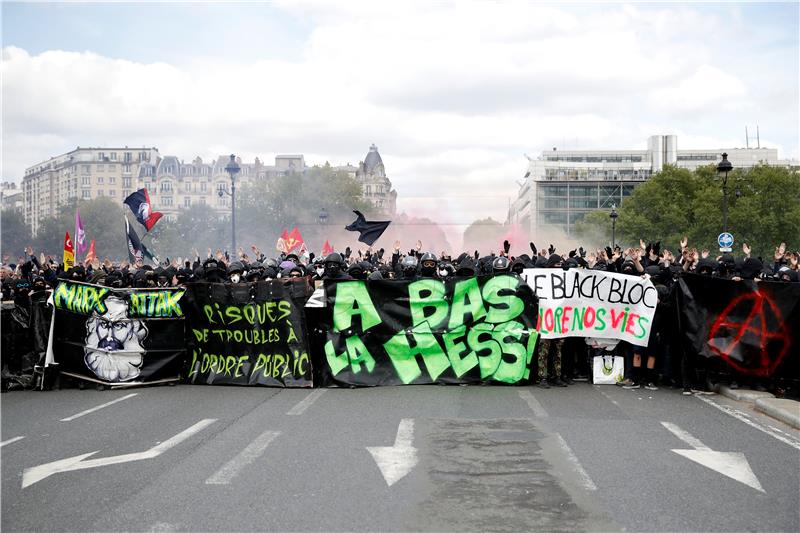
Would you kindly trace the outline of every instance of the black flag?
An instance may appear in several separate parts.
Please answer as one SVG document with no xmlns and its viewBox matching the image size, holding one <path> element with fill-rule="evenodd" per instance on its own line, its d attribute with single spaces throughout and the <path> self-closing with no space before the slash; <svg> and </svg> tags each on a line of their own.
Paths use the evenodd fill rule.
<svg viewBox="0 0 800 533">
<path fill-rule="evenodd" d="M 392 221 L 366 221 L 364 215 L 360 212 L 354 209 L 354 213 L 358 216 L 356 220 L 344 228 L 349 231 L 358 231 L 360 234 L 358 241 L 371 246 L 377 241 Z"/>
<path fill-rule="evenodd" d="M 154 257 L 147 248 L 143 245 L 128 221 L 127 217 L 125 217 L 127 246 L 129 255 L 129 260 L 134 263 L 138 260 L 143 261 L 145 257 L 152 259 L 154 259 Z"/>
</svg>

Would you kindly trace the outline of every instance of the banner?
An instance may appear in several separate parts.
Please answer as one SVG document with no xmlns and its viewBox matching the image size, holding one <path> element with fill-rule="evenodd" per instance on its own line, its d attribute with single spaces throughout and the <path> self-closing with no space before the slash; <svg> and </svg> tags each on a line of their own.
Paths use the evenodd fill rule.
<svg viewBox="0 0 800 533">
<path fill-rule="evenodd" d="M 187 315 L 187 340 L 189 362 L 188 381 L 195 384 L 260 385 L 282 387 L 312 387 L 313 380 L 303 308 L 308 292 L 308 285 L 303 280 L 299 282 L 264 281 L 238 284 L 192 283 L 187 285 L 187 294 L 182 303 Z"/>
<path fill-rule="evenodd" d="M 737 372 L 745 375 L 796 379 L 800 379 L 800 321 L 800 283 L 737 281 L 691 274 L 680 277 L 677 293 L 680 327 L 687 352 L 710 358 L 719 358 Z"/>
<path fill-rule="evenodd" d="M 497 382 L 515 384 L 530 379 L 530 364 L 538 335 L 535 330 L 536 303 L 531 290 L 517 275 L 499 275 L 492 277 L 453 280 L 423 279 L 416 281 L 357 281 L 325 282 L 326 307 L 312 310 L 320 317 L 314 343 L 314 364 L 320 370 L 322 385 L 334 384 L 371 386 L 408 384 Z"/>
<path fill-rule="evenodd" d="M 658 299 L 656 290 L 651 281 L 639 277 L 593 270 L 545 268 L 545 269 L 524 269 L 523 277 L 539 299 L 537 328 L 542 338 L 587 337 L 617 339 L 641 346 L 647 346 Z"/>
<path fill-rule="evenodd" d="M 185 354 L 183 309 L 180 301 L 184 292 L 182 288 L 114 289 L 108 287 L 61 280 L 54 290 L 53 301 L 55 308 L 54 326 L 52 330 L 54 359 L 59 365 L 60 371 L 78 377 L 107 384 L 129 384 L 178 379 Z"/>
</svg>

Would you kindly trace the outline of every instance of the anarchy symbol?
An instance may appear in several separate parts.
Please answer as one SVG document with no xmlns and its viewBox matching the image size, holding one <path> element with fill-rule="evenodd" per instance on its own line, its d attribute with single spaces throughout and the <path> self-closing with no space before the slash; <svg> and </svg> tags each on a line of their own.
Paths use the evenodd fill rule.
<svg viewBox="0 0 800 533">
<path fill-rule="evenodd" d="M 780 364 L 791 346 L 791 339 L 778 308 L 770 297 L 760 292 L 755 292 L 741 295 L 731 301 L 715 321 L 709 332 L 708 344 L 712 352 L 716 353 L 737 371 L 747 374 L 759 376 L 770 376 Z M 738 320 L 745 312 L 746 318 Z"/>
</svg>

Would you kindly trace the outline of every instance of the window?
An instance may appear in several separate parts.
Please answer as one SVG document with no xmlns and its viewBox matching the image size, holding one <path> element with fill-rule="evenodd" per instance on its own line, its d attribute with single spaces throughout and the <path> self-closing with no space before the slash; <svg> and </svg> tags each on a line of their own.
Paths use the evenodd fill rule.
<svg viewBox="0 0 800 533">
<path fill-rule="evenodd" d="M 570 196 L 589 196 L 596 197 L 597 193 L 597 186 L 574 186 L 574 185 L 570 187 Z"/>
<path fill-rule="evenodd" d="M 131 171 L 131 165 L 129 164 L 124 164 L 123 167 L 123 172 L 128 173 L 132 172 Z"/>
<path fill-rule="evenodd" d="M 172 206 L 173 204 L 173 200 L 171 196 L 167 196 L 162 198 L 162 202 L 164 206 Z"/>
<path fill-rule="evenodd" d="M 110 154 L 112 162 L 113 161 L 116 161 L 117 157 L 117 154 L 114 152 L 113 152 Z"/>
<path fill-rule="evenodd" d="M 185 180 L 183 184 L 183 189 L 185 193 L 187 193 L 191 192 L 191 183 L 187 180 Z"/>
<path fill-rule="evenodd" d="M 122 185 L 127 188 L 131 187 L 131 178 L 129 177 L 123 177 L 122 180 Z"/>
<path fill-rule="evenodd" d="M 172 182 L 166 180 L 161 182 L 161 192 L 164 193 L 171 193 L 172 191 Z"/>
<path fill-rule="evenodd" d="M 184 199 L 184 207 L 190 207 L 191 203 L 191 199 L 189 196 L 185 196 Z"/>
<path fill-rule="evenodd" d="M 82 173 L 85 174 L 90 174 L 90 165 L 82 165 Z"/>
<path fill-rule="evenodd" d="M 580 198 L 570 197 L 569 204 L 571 208 L 595 209 L 599 206 L 596 198 Z"/>
<path fill-rule="evenodd" d="M 97 179 L 97 184 L 103 184 L 104 182 L 104 178 L 102 176 L 98 176 Z"/>
<path fill-rule="evenodd" d="M 98 156 L 99 160 L 101 160 L 102 161 L 106 159 L 104 152 L 99 152 Z"/>
<path fill-rule="evenodd" d="M 85 186 L 90 186 L 91 184 L 91 178 L 88 176 L 83 176 L 82 179 L 82 185 Z"/>
<path fill-rule="evenodd" d="M 102 189 L 97 191 L 97 196 L 100 197 L 104 196 L 104 191 Z"/>
<path fill-rule="evenodd" d="M 116 177 L 112 176 L 108 178 L 108 183 L 111 184 L 115 184 L 116 182 Z"/>
<path fill-rule="evenodd" d="M 114 190 L 109 190 L 108 195 L 108 196 L 115 197 L 116 195 L 116 191 Z"/>
<path fill-rule="evenodd" d="M 567 196 L 567 186 L 540 186 L 538 190 L 538 195 L 541 199 L 543 197 L 560 196 Z"/>
<path fill-rule="evenodd" d="M 541 208 L 544 209 L 559 209 L 567 207 L 567 198 L 547 198 L 542 201 Z"/>
<path fill-rule="evenodd" d="M 202 197 L 198 200 L 200 200 L 200 204 L 202 205 L 206 205 L 206 198 L 204 197 Z"/>
<path fill-rule="evenodd" d="M 204 180 L 202 183 L 201 181 L 201 191 L 202 193 L 206 193 L 207 191 L 207 184 Z"/>
<path fill-rule="evenodd" d="M 109 172 L 117 170 L 116 169 L 116 165 L 114 164 L 109 164 L 108 166 L 108 170 Z"/>
<path fill-rule="evenodd" d="M 124 157 L 124 161 L 126 162 L 130 162 L 132 159 L 132 153 L 130 152 L 125 152 Z"/>
<path fill-rule="evenodd" d="M 122 191 L 122 195 L 125 197 L 129 196 L 131 194 L 131 190 L 129 189 L 125 189 Z"/>
<path fill-rule="evenodd" d="M 540 214 L 540 223 L 548 225 L 567 225 L 567 213 L 559 212 L 544 212 Z"/>
</svg>

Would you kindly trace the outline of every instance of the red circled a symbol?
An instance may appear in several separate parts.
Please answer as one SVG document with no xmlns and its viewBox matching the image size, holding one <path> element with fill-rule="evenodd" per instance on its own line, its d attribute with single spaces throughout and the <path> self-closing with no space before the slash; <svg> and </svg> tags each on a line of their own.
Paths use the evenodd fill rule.
<svg viewBox="0 0 800 533">
<path fill-rule="evenodd" d="M 784 323 L 779 309 L 770 297 L 760 292 L 754 292 L 741 295 L 733 299 L 715 321 L 709 331 L 708 343 L 710 350 L 724 359 L 728 364 L 741 373 L 760 376 L 770 376 L 780 364 L 791 346 L 791 339 Z M 736 316 L 731 316 L 735 309 L 747 309 L 747 317 L 738 322 Z M 743 337 L 749 333 L 756 342 L 742 344 Z M 747 352 L 754 351 L 756 357 L 746 358 Z M 773 321 L 768 320 L 767 313 L 772 313 Z"/>
</svg>

